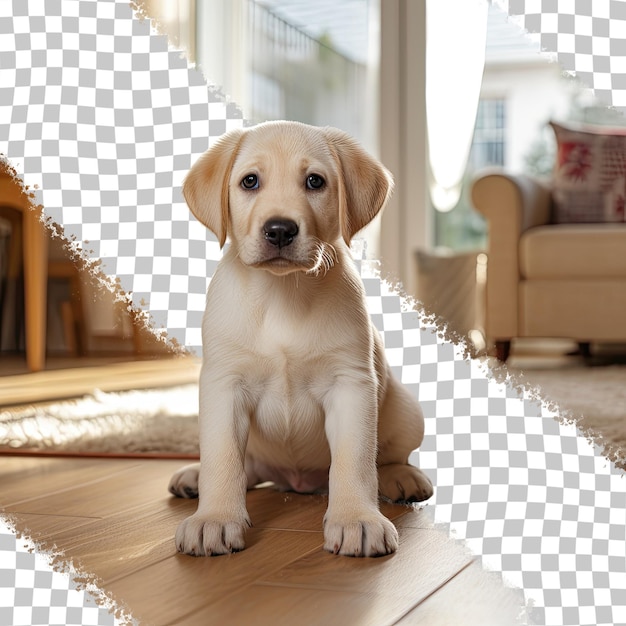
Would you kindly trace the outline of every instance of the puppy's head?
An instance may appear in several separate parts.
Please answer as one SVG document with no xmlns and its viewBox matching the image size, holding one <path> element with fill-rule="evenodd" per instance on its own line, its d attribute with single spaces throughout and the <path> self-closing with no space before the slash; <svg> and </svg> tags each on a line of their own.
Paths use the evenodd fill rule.
<svg viewBox="0 0 626 626">
<path fill-rule="evenodd" d="M 392 179 L 387 170 L 346 134 L 334 128 L 318 128 L 295 122 L 270 122 L 245 130 L 237 129 L 226 134 L 195 163 L 184 182 L 183 193 L 192 213 L 216 235 L 223 246 L 228 235 L 236 248 L 239 258 L 245 265 L 267 269 L 276 275 L 297 271 L 314 272 L 332 265 L 335 246 L 343 242 L 348 244 L 355 233 L 368 224 L 383 207 L 392 190 Z"/>
</svg>

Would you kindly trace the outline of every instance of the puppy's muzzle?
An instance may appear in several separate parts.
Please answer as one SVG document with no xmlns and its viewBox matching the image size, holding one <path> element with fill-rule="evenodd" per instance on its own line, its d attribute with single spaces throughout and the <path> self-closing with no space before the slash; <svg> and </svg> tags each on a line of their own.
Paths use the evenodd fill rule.
<svg viewBox="0 0 626 626">
<path fill-rule="evenodd" d="M 298 226 L 293 220 L 275 218 L 267 221 L 263 226 L 263 230 L 266 241 L 272 245 L 280 249 L 291 244 L 299 232 Z"/>
</svg>

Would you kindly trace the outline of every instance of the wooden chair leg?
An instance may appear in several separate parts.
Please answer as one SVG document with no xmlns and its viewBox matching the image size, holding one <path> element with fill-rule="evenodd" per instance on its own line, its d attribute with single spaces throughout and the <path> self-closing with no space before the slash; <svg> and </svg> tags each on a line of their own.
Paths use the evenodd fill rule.
<svg viewBox="0 0 626 626">
<path fill-rule="evenodd" d="M 511 340 L 498 340 L 495 342 L 496 352 L 496 356 L 498 360 L 502 362 L 506 362 L 510 354 Z"/>
<path fill-rule="evenodd" d="M 48 237 L 44 226 L 39 220 L 39 216 L 36 211 L 28 209 L 23 214 L 23 240 L 26 325 L 26 352 L 28 368 L 32 372 L 43 370 L 45 365 L 46 341 L 48 258 Z"/>
<path fill-rule="evenodd" d="M 61 315 L 63 326 L 63 330 L 66 347 L 69 354 L 73 357 L 77 357 L 79 353 L 78 347 L 77 330 L 77 326 L 71 303 L 72 302 L 66 301 L 61 303 Z"/>
</svg>

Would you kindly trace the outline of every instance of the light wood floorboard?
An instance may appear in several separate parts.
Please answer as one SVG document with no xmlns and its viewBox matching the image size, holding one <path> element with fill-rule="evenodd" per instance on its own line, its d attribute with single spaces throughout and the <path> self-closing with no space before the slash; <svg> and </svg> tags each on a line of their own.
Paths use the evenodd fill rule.
<svg viewBox="0 0 626 626">
<path fill-rule="evenodd" d="M 105 359 L 78 359 L 67 362 L 68 367 L 49 369 L 40 372 L 15 374 L 7 373 L 0 375 L 0 406 L 19 405 L 73 398 L 92 393 L 96 389 L 106 392 L 173 386 L 197 382 L 200 368 L 200 361 L 194 357 L 182 356 L 167 356 L 153 359 L 118 361 L 110 362 Z"/>
<path fill-rule="evenodd" d="M 330 555 L 323 550 L 322 521 L 327 502 L 326 496 L 275 492 L 270 487 L 248 491 L 248 509 L 254 525 L 247 535 L 247 547 L 242 553 L 212 558 L 177 555 L 173 540 L 176 524 L 195 511 L 196 501 L 171 498 L 166 489 L 170 474 L 181 465 L 181 461 L 25 457 L 0 455 L 0 504 L 2 511 L 45 548 L 55 545 L 84 572 L 89 574 L 142 624 L 195 626 L 203 624 L 308 625 L 453 625 L 514 624 L 519 608 L 519 596 L 485 573 L 470 554 L 429 522 L 425 513 L 413 507 L 383 504 L 381 509 L 398 527 L 401 545 L 397 554 L 377 559 L 355 559 Z"/>
</svg>

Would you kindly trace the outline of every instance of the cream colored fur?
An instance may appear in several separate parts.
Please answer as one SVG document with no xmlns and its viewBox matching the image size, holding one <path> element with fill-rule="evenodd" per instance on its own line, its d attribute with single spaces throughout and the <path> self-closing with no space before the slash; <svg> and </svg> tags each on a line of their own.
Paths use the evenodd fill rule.
<svg viewBox="0 0 626 626">
<path fill-rule="evenodd" d="M 393 552 L 399 543 L 396 528 L 379 510 L 378 494 L 391 500 L 422 500 L 432 496 L 432 485 L 424 473 L 408 464 L 408 456 L 422 442 L 424 425 L 421 409 L 411 394 L 391 376 L 379 336 L 370 321 L 365 303 L 364 290 L 349 251 L 349 240 L 381 210 L 392 189 L 390 174 L 344 132 L 291 122 L 274 122 L 228 133 L 195 163 L 184 182 L 184 195 L 193 214 L 217 235 L 222 245 L 228 236 L 231 242 L 211 281 L 203 324 L 203 363 L 200 379 L 200 437 L 201 463 L 182 468 L 171 480 L 170 492 L 183 497 L 199 497 L 197 512 L 180 524 L 175 537 L 178 550 L 192 555 L 215 555 L 244 549 L 244 533 L 250 522 L 246 508 L 246 489 L 271 479 L 279 488 L 303 492 L 328 491 L 328 507 L 324 520 L 325 548 L 331 552 L 356 556 L 373 556 Z M 281 246 L 269 240 L 268 226 L 279 219 L 297 225 L 297 233 Z M 245 189 L 244 182 L 258 182 L 258 188 Z"/>
</svg>

